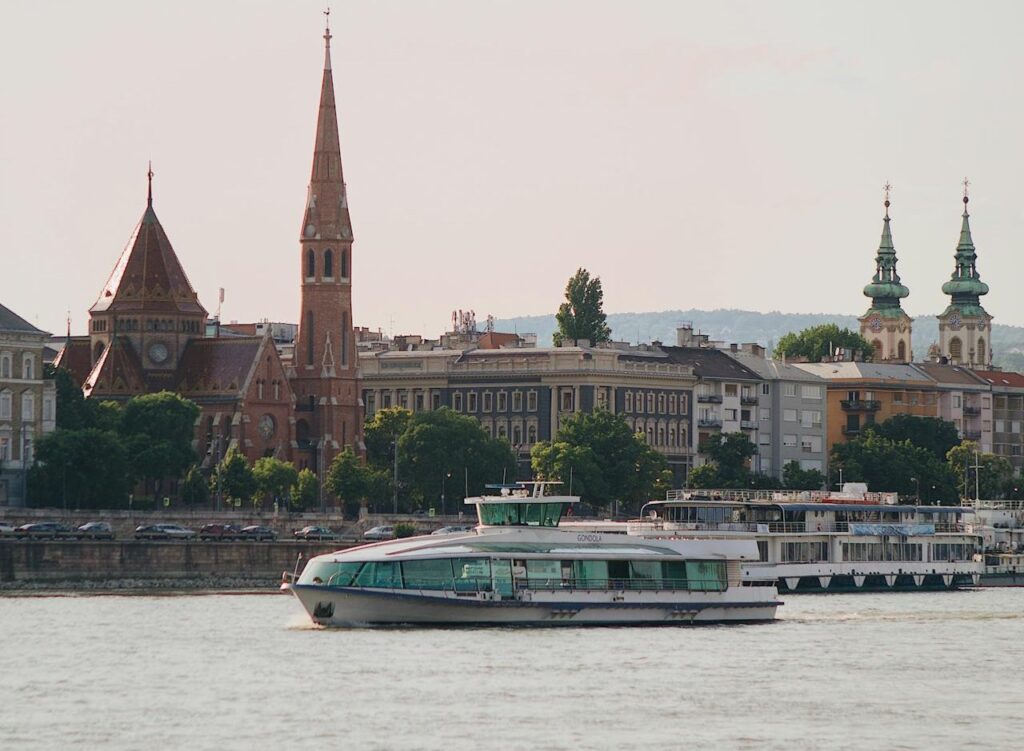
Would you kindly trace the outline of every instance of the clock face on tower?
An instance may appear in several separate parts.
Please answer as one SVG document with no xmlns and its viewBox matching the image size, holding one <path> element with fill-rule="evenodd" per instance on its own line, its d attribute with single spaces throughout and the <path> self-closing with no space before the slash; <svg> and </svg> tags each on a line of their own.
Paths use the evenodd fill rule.
<svg viewBox="0 0 1024 751">
<path fill-rule="evenodd" d="M 869 326 L 872 331 L 877 332 L 881 331 L 883 326 L 880 316 L 876 315 L 870 318 L 868 322 Z"/>
<path fill-rule="evenodd" d="M 949 319 L 949 325 L 951 329 L 955 330 L 959 330 L 961 326 L 962 322 L 960 317 L 958 313 L 953 313 Z"/>
<path fill-rule="evenodd" d="M 156 342 L 151 344 L 148 350 L 148 356 L 151 361 L 156 364 L 162 364 L 168 359 L 168 350 L 165 344 L 161 342 Z"/>
</svg>

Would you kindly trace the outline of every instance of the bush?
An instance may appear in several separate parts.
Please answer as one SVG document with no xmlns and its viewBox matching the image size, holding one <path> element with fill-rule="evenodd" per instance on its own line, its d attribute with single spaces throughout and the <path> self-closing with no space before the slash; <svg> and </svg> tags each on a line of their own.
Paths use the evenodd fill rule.
<svg viewBox="0 0 1024 751">
<path fill-rule="evenodd" d="M 395 538 L 408 538 L 416 535 L 416 529 L 413 524 L 405 523 L 400 523 L 395 526 Z"/>
</svg>

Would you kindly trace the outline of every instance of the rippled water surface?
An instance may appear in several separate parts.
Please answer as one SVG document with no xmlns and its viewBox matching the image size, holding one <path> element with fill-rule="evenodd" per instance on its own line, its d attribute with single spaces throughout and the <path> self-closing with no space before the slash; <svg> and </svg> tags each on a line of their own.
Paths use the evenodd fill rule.
<svg viewBox="0 0 1024 751">
<path fill-rule="evenodd" d="M 0 599 L 0 748 L 146 748 L 585 749 L 657 748 L 748 749 L 1016 749 L 1024 745 L 1024 589 L 920 594 L 789 596 L 777 623 L 761 626 L 558 629 L 388 629 L 324 630 L 311 627 L 296 601 L 285 595 L 86 596 Z"/>
</svg>

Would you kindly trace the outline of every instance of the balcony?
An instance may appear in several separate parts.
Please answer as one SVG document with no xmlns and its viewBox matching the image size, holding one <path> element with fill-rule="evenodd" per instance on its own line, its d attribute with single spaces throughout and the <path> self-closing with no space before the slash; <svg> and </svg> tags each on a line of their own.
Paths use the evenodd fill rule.
<svg viewBox="0 0 1024 751">
<path fill-rule="evenodd" d="M 847 411 L 864 412 L 871 411 L 871 412 L 879 410 L 881 405 L 879 400 L 859 400 L 848 400 L 841 400 L 841 406 L 843 410 Z"/>
<path fill-rule="evenodd" d="M 981 408 L 977 406 L 966 406 L 966 404 L 963 408 L 964 415 L 969 416 L 980 416 L 981 412 Z"/>
<path fill-rule="evenodd" d="M 706 418 L 698 418 L 698 426 L 702 428 L 722 428 L 722 422 L 721 418 L 713 417 Z"/>
<path fill-rule="evenodd" d="M 752 420 L 744 420 L 740 422 L 741 429 L 748 430 L 753 430 L 757 429 L 757 423 Z"/>
<path fill-rule="evenodd" d="M 981 439 L 982 433 L 980 430 L 964 430 L 963 433 L 964 438 L 968 440 L 977 441 Z"/>
<path fill-rule="evenodd" d="M 842 427 L 842 431 L 843 435 L 855 437 L 859 435 L 862 431 L 862 426 L 853 426 L 847 425 Z"/>
<path fill-rule="evenodd" d="M 756 406 L 758 403 L 758 397 L 750 395 L 745 395 L 741 397 L 741 404 L 745 406 Z"/>
<path fill-rule="evenodd" d="M 721 404 L 724 398 L 720 395 L 714 394 L 697 394 L 697 401 L 700 403 L 712 403 Z"/>
</svg>

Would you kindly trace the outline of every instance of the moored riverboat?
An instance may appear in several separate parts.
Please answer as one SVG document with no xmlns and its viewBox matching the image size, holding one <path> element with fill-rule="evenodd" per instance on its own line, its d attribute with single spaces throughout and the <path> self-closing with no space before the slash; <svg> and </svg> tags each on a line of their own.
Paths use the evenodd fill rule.
<svg viewBox="0 0 1024 751">
<path fill-rule="evenodd" d="M 758 559 L 757 545 L 745 540 L 648 540 L 594 532 L 571 532 L 558 528 L 564 512 L 579 498 L 547 494 L 548 482 L 495 486 L 497 494 L 465 499 L 476 508 L 479 525 L 468 532 L 385 541 L 311 558 L 300 576 L 281 585 L 297 597 L 315 623 L 333 626 L 391 624 L 462 624 L 551 626 L 582 625 L 650 625 L 772 621 L 779 603 L 775 584 L 742 575 L 741 564 Z"/>
</svg>

